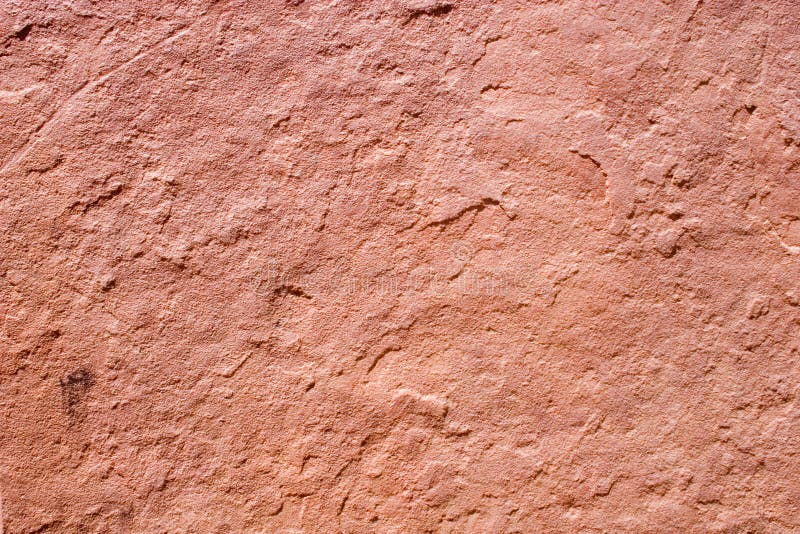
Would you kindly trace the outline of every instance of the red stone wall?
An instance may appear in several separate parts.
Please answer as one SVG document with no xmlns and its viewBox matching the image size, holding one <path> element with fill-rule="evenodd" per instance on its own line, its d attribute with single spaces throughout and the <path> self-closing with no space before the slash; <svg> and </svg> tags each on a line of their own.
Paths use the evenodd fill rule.
<svg viewBox="0 0 800 534">
<path fill-rule="evenodd" d="M 520 532 L 797 532 L 800 528 L 800 412 L 798 407 L 800 291 L 800 7 L 790 0 L 484 1 L 403 0 L 185 1 L 0 0 L 0 489 L 3 532 Z"/>
</svg>

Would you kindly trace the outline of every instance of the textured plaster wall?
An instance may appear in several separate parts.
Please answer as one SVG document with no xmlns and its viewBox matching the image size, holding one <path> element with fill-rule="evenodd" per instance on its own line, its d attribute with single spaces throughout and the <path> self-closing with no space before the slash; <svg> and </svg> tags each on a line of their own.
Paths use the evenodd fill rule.
<svg viewBox="0 0 800 534">
<path fill-rule="evenodd" d="M 798 532 L 800 528 L 800 410 L 798 406 L 800 289 L 800 5 L 788 0 L 483 1 L 401 0 L 187 1 L 0 0 L 0 489 L 4 532 L 487 532 Z"/>
</svg>

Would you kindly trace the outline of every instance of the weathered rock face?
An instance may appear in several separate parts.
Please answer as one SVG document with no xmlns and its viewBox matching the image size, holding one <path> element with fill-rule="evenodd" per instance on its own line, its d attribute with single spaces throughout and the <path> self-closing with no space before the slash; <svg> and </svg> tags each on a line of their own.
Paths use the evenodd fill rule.
<svg viewBox="0 0 800 534">
<path fill-rule="evenodd" d="M 795 1 L 464 1 L 122 2 L 4 0 L 0 2 L 0 318 L 0 469 L 5 532 L 578 532 L 788 532 L 800 529 L 798 362 L 800 283 L 800 14 Z"/>
</svg>

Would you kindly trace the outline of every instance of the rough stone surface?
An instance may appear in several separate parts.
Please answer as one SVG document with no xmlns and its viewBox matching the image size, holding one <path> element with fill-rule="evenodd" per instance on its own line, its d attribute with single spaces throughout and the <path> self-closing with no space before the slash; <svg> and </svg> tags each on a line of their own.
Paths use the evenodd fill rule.
<svg viewBox="0 0 800 534">
<path fill-rule="evenodd" d="M 3 532 L 797 532 L 800 528 L 798 353 L 800 285 L 800 10 L 794 0 L 512 1 L 184 1 L 0 0 L 0 482 Z"/>
</svg>

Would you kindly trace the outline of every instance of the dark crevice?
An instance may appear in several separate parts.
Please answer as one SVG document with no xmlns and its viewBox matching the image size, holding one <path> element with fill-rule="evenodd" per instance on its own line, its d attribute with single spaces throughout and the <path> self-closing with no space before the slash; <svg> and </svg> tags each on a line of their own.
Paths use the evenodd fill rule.
<svg viewBox="0 0 800 534">
<path fill-rule="evenodd" d="M 423 16 L 434 17 L 442 17 L 452 12 L 455 6 L 450 3 L 442 3 L 444 4 L 439 4 L 429 7 L 410 11 L 404 23 L 407 24 L 418 18 Z"/>
<path fill-rule="evenodd" d="M 607 175 L 602 166 L 601 163 L 592 156 L 588 154 L 581 153 L 575 150 L 571 151 L 576 154 L 583 159 L 587 160 L 594 164 L 596 168 L 600 171 L 603 176 L 607 176 Z"/>
<path fill-rule="evenodd" d="M 466 214 L 473 211 L 478 213 L 483 211 L 488 206 L 497 206 L 501 203 L 495 199 L 486 197 L 478 203 L 467 206 L 455 214 L 444 219 L 434 221 L 427 224 L 423 229 L 430 227 L 440 227 L 445 226 L 459 219 Z"/>
<path fill-rule="evenodd" d="M 33 28 L 33 24 L 27 24 L 24 26 L 14 34 L 14 37 L 21 41 L 25 41 L 28 36 Z"/>
</svg>

